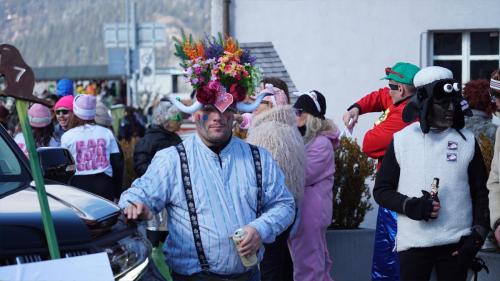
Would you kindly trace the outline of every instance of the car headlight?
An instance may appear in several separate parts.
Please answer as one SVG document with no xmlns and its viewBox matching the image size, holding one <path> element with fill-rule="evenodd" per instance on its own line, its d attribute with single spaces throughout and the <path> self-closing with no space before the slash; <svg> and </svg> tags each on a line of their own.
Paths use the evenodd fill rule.
<svg viewBox="0 0 500 281">
<path fill-rule="evenodd" d="M 147 267 L 149 260 L 148 258 L 151 252 L 151 244 L 145 239 L 137 234 L 122 239 L 113 245 L 104 249 L 108 255 L 115 279 L 122 280 L 135 280 L 143 271 Z"/>
</svg>

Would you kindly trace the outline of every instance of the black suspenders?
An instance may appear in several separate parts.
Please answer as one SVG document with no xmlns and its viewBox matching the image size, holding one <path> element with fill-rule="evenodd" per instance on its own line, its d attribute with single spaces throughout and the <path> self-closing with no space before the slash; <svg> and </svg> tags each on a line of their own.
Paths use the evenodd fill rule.
<svg viewBox="0 0 500 281">
<path fill-rule="evenodd" d="M 254 165 L 256 175 L 257 191 L 257 199 L 256 214 L 256 218 L 260 217 L 260 216 L 262 212 L 262 194 L 262 168 L 260 154 L 258 149 L 256 146 L 249 144 L 250 148 L 251 148 Z"/>
<path fill-rule="evenodd" d="M 176 146 L 180 159 L 182 180 L 184 188 L 185 196 L 187 203 L 189 216 L 196 249 L 201 268 L 204 271 L 208 270 L 209 268 L 208 262 L 205 255 L 202 244 L 196 210 L 190 176 L 189 167 L 186 154 L 185 149 L 182 143 L 181 143 Z"/>
<path fill-rule="evenodd" d="M 180 158 L 182 181 L 190 219 L 193 236 L 200 265 L 203 271 L 208 271 L 209 267 L 202 243 L 194 199 L 188 162 L 185 149 L 182 143 L 175 145 Z M 255 169 L 257 186 L 257 196 L 256 217 L 260 216 L 262 212 L 262 169 L 260 155 L 258 148 L 253 145 L 249 145 L 251 150 Z"/>
</svg>

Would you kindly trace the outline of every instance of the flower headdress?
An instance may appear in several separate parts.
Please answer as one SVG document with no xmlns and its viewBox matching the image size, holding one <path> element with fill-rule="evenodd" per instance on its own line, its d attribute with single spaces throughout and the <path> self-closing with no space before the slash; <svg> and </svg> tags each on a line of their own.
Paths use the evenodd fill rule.
<svg viewBox="0 0 500 281">
<path fill-rule="evenodd" d="M 223 112 L 230 106 L 236 106 L 237 109 L 244 112 L 250 112 L 256 109 L 265 95 L 259 96 L 253 104 L 247 104 L 243 102 L 247 96 L 252 96 L 256 87 L 260 80 L 260 71 L 255 65 L 255 58 L 251 56 L 249 51 L 241 49 L 237 41 L 230 37 L 226 37 L 223 39 L 221 34 L 216 38 L 207 36 L 205 40 L 193 41 L 192 36 L 187 37 L 182 32 L 182 41 L 174 37 L 176 53 L 174 54 L 181 59 L 180 65 L 184 68 L 186 78 L 196 92 L 196 100 L 192 106 L 186 106 L 176 99 L 172 99 L 172 102 L 182 111 L 186 113 L 192 113 L 198 110 L 204 105 L 210 104 L 213 105 Z"/>
</svg>

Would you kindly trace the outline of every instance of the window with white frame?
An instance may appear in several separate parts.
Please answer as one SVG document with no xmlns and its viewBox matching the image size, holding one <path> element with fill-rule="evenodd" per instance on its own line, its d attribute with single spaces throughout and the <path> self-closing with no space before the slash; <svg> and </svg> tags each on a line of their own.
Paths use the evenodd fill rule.
<svg viewBox="0 0 500 281">
<path fill-rule="evenodd" d="M 479 31 L 434 31 L 430 37 L 431 65 L 446 67 L 452 71 L 456 79 L 464 84 L 470 80 L 481 79 L 489 79 L 492 72 L 499 68 L 500 58 L 499 48 L 500 44 L 499 30 L 481 30 Z"/>
</svg>

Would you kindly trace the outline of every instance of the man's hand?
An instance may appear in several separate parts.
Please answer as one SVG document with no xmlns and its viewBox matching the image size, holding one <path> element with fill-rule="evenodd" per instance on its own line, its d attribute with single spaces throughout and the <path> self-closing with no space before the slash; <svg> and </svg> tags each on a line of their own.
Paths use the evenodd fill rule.
<svg viewBox="0 0 500 281">
<path fill-rule="evenodd" d="M 423 220 L 428 221 L 428 219 L 436 219 L 439 215 L 440 203 L 431 199 L 430 193 L 422 189 L 423 196 L 419 198 L 412 198 L 406 201 L 405 205 L 406 204 L 404 212 L 410 219 L 417 220 Z"/>
<path fill-rule="evenodd" d="M 353 107 L 352 109 L 348 111 L 343 115 L 343 119 L 345 126 L 349 129 L 355 128 L 354 127 L 358 120 L 359 114 L 359 110 L 357 107 Z"/>
<path fill-rule="evenodd" d="M 495 237 L 496 239 L 498 244 L 500 245 L 500 224 L 495 230 L 494 235 L 495 233 Z"/>
<path fill-rule="evenodd" d="M 459 249 L 458 249 L 452 253 L 452 256 L 458 256 L 458 261 L 459 265 L 465 266 L 469 267 L 473 259 L 481 248 L 484 242 L 479 234 L 474 230 L 473 230 L 471 234 L 467 236 L 462 236 L 459 242 Z"/>
<path fill-rule="evenodd" d="M 243 226 L 243 230 L 247 232 L 247 234 L 244 240 L 242 240 L 239 246 L 237 249 L 240 255 L 245 256 L 249 256 L 255 254 L 260 247 L 261 247 L 262 243 L 260 235 L 256 229 L 251 226 Z"/>
<path fill-rule="evenodd" d="M 127 219 L 134 220 L 148 220 L 152 218 L 152 214 L 148 207 L 145 204 L 137 202 L 133 203 L 134 202 L 128 202 L 130 203 L 123 211 L 124 214 Z"/>
<path fill-rule="evenodd" d="M 432 217 L 430 218 L 436 219 L 438 217 L 440 208 L 440 202 L 434 201 L 432 203 L 433 209 L 430 216 Z"/>
</svg>

